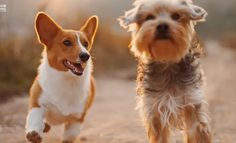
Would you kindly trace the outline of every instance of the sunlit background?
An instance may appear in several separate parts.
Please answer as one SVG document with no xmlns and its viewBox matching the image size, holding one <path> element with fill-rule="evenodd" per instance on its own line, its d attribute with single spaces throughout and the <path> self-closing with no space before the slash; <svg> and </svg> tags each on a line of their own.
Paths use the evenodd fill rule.
<svg viewBox="0 0 236 143">
<path fill-rule="evenodd" d="M 125 98 L 128 96 L 132 103 L 130 109 L 133 113 L 135 93 L 133 90 L 135 88 L 136 64 L 135 59 L 130 53 L 128 47 L 130 39 L 130 34 L 124 29 L 120 27 L 117 18 L 132 7 L 133 0 L 0 0 L 0 4 L 6 5 L 6 12 L 0 12 L 0 103 L 5 104 L 12 105 L 16 102 L 12 101 L 15 97 L 27 98 L 29 89 L 36 75 L 43 47 L 38 41 L 34 29 L 34 19 L 38 11 L 44 11 L 54 19 L 62 28 L 79 30 L 88 18 L 93 15 L 98 15 L 100 23 L 93 48 L 92 53 L 94 64 L 94 75 L 98 78 L 98 82 L 103 89 L 97 93 L 104 93 L 112 99 L 112 94 L 121 92 L 125 94 L 130 90 L 132 95 L 121 95 Z M 203 59 L 203 67 L 206 73 L 208 84 L 206 88 L 207 100 L 212 104 L 211 108 L 213 130 L 215 138 L 214 143 L 231 143 L 236 142 L 236 123 L 232 120 L 236 118 L 236 106 L 232 104 L 236 99 L 236 4 L 236 0 L 195 0 L 194 2 L 202 6 L 209 13 L 205 22 L 198 23 L 196 30 L 201 43 L 206 49 L 206 53 Z M 7 117 L 2 115 L 9 115 L 0 109 L 0 131 L 6 134 L 9 132 L 1 124 L 5 122 Z M 118 91 L 106 91 L 106 87 L 113 84 Z M 19 126 L 20 130 L 23 134 L 24 118 L 23 116 Z M 104 100 L 99 98 L 104 95 L 98 95 L 96 103 Z M 139 128 L 141 136 L 146 137 L 144 131 Z M 0 136 L 0 142 L 10 136 Z M 146 141 L 138 140 L 133 143 L 142 143 Z M 226 121 L 222 119 L 224 115 L 228 115 Z M 25 107 L 29 103 L 21 101 Z M 2 109 L 7 109 L 8 106 L 3 105 Z M 225 136 L 221 134 L 220 130 L 225 132 Z M 104 107 L 113 108 L 110 104 Z M 125 104 L 126 99 L 120 101 Z M 99 142 L 106 143 L 105 139 Z M 120 142 L 129 142 L 125 139 Z M 124 88 L 117 86 L 123 84 Z M 121 116 L 126 115 L 121 111 Z M 102 77 L 106 78 L 105 83 Z M 8 142 L 17 143 L 13 141 L 6 141 Z M 92 128 L 93 124 L 88 125 Z M 119 80 L 123 81 L 121 84 Z M 224 124 L 218 125 L 223 122 Z M 117 81 L 117 83 L 112 82 Z"/>
</svg>

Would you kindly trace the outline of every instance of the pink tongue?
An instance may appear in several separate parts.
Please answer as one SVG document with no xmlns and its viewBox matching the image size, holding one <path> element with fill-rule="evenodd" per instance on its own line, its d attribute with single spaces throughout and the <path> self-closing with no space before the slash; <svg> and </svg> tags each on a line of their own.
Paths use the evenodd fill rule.
<svg viewBox="0 0 236 143">
<path fill-rule="evenodd" d="M 73 64 L 72 62 L 73 70 L 73 71 L 81 73 L 83 73 L 84 69 L 81 65 L 82 64 Z"/>
</svg>

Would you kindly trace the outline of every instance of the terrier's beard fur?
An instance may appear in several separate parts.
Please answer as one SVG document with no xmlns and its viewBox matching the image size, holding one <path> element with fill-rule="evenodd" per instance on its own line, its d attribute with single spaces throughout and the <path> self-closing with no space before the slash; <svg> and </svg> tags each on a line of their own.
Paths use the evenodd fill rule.
<svg viewBox="0 0 236 143">
<path fill-rule="evenodd" d="M 189 49 L 190 45 L 190 43 L 193 31 L 190 31 L 192 24 L 187 24 L 187 23 L 183 26 L 171 26 L 175 28 L 171 29 L 170 30 L 169 35 L 170 39 L 159 40 L 155 38 L 156 33 L 155 31 L 155 27 L 156 23 L 150 24 L 146 24 L 146 26 L 144 22 L 144 24 L 139 30 L 136 34 L 133 34 L 133 38 L 131 46 L 131 51 L 135 56 L 140 58 L 143 59 L 149 59 L 157 61 L 166 62 L 179 62 L 185 55 Z"/>
<path fill-rule="evenodd" d="M 186 1 L 182 0 L 167 0 L 163 1 L 159 0 L 146 0 L 148 1 L 141 0 L 137 0 L 134 4 L 135 7 L 129 11 L 125 13 L 125 16 L 119 18 L 121 26 L 125 28 L 129 28 L 132 33 L 131 51 L 134 55 L 136 57 L 143 59 L 150 59 L 155 61 L 166 62 L 179 62 L 187 53 L 190 47 L 191 39 L 194 34 L 194 24 L 198 21 L 203 21 L 207 13 L 202 8 L 192 4 L 191 0 Z M 159 37 L 160 31 L 157 27 L 162 24 L 166 24 L 168 27 L 164 34 L 168 37 Z"/>
</svg>

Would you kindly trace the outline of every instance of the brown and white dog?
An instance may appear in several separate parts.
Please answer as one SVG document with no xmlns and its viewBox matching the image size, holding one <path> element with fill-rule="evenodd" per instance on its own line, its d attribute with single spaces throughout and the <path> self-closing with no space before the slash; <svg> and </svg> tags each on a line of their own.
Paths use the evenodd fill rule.
<svg viewBox="0 0 236 143">
<path fill-rule="evenodd" d="M 72 143 L 80 132 L 84 121 L 85 116 L 93 101 L 95 93 L 95 82 L 93 76 L 91 75 L 92 71 L 92 62 L 89 51 L 91 50 L 94 39 L 98 26 L 98 20 L 97 16 L 90 17 L 84 26 L 79 31 L 69 30 L 64 30 L 59 26 L 46 14 L 42 12 L 39 12 L 36 17 L 35 24 L 35 28 L 39 42 L 45 46 L 45 48 L 42 54 L 43 56 L 42 61 L 38 69 L 38 74 L 30 90 L 29 110 L 26 123 L 26 138 L 33 143 L 38 143 L 42 142 L 43 132 L 47 132 L 50 128 L 49 124 L 53 125 L 64 124 L 64 132 L 62 136 L 62 143 Z"/>
<path fill-rule="evenodd" d="M 149 139 L 152 143 L 166 143 L 170 142 L 170 131 L 178 129 L 186 129 L 186 143 L 211 143 L 211 135 L 208 111 L 203 95 L 203 73 L 200 67 L 200 62 L 198 58 L 202 54 L 203 48 L 200 47 L 195 37 L 195 33 L 194 26 L 196 22 L 204 20 L 207 14 L 205 10 L 202 8 L 193 4 L 191 0 L 136 0 L 134 4 L 134 8 L 126 12 L 125 15 L 119 18 L 121 26 L 129 29 L 132 33 L 131 51 L 139 60 L 137 83 L 138 103 L 137 105 L 142 119 L 147 130 Z"/>
</svg>

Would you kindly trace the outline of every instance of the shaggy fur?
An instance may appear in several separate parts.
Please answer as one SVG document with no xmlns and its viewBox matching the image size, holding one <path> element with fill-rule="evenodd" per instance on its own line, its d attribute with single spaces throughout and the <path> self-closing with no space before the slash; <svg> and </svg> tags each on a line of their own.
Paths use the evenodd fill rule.
<svg viewBox="0 0 236 143">
<path fill-rule="evenodd" d="M 193 4 L 191 0 L 137 0 L 134 4 L 135 7 L 129 11 L 124 16 L 119 19 L 121 26 L 128 28 L 132 33 L 131 52 L 139 59 L 137 85 L 138 101 L 137 108 L 147 130 L 149 139 L 153 143 L 169 143 L 170 131 L 180 129 L 186 129 L 186 143 L 211 143 L 211 135 L 208 111 L 203 95 L 203 87 L 204 83 L 203 72 L 200 66 L 199 58 L 203 52 L 203 48 L 199 45 L 195 35 L 194 24 L 198 21 L 203 21 L 207 13 L 200 7 Z M 157 26 L 163 23 L 167 24 L 169 27 L 167 39 L 158 39 L 158 33 Z M 176 20 L 176 14 L 180 17 Z"/>
</svg>

